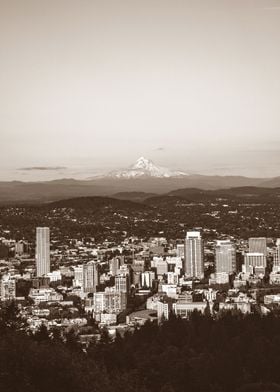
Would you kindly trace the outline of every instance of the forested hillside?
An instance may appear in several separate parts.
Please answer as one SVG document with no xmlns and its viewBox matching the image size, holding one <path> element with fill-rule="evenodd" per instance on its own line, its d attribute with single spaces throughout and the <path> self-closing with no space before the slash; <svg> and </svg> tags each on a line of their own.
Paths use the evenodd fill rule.
<svg viewBox="0 0 280 392">
<path fill-rule="evenodd" d="M 60 391 L 75 392 L 159 392 L 219 392 L 280 391 L 280 318 L 279 314 L 262 317 L 256 314 L 247 316 L 226 314 L 215 320 L 209 316 L 193 313 L 189 320 L 173 318 L 161 325 L 148 323 L 133 334 L 127 335 L 112 342 L 104 331 L 99 343 L 92 344 L 86 352 L 82 351 L 75 338 L 74 334 L 70 332 L 65 343 L 60 340 L 59 334 L 53 332 L 52 336 L 43 328 L 33 336 L 24 335 L 20 330 L 21 324 L 12 311 L 2 310 L 0 324 L 1 329 L 0 350 L 0 390 L 10 392 L 56 392 Z"/>
</svg>

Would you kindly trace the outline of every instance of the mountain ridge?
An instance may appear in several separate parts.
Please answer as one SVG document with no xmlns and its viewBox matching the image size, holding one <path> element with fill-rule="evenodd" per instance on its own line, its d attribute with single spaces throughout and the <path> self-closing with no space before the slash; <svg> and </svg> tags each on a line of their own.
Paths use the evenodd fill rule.
<svg viewBox="0 0 280 392">
<path fill-rule="evenodd" d="M 161 166 L 155 165 L 153 161 L 142 156 L 142 157 L 138 158 L 136 162 L 127 168 L 118 170 L 111 171 L 107 175 L 99 176 L 100 178 L 104 178 L 109 177 L 119 179 L 146 178 L 152 177 L 159 178 L 183 177 L 189 175 L 188 173 L 181 171 L 172 170 L 168 168 Z"/>
<path fill-rule="evenodd" d="M 111 196 L 118 195 L 117 198 L 122 199 L 126 199 L 126 193 L 134 192 L 134 195 L 129 195 L 130 200 L 141 201 L 147 198 L 142 192 L 150 194 L 150 196 L 166 194 L 173 191 L 186 188 L 190 189 L 213 190 L 225 189 L 249 186 L 268 188 L 280 187 L 280 177 L 268 178 L 253 178 L 241 176 L 229 176 L 190 174 L 180 171 L 176 171 L 160 166 L 155 165 L 152 161 L 141 156 L 133 165 L 126 169 L 112 171 L 106 175 L 85 179 L 64 178 L 45 181 L 34 181 L 30 182 L 18 181 L 0 181 L 0 204 L 31 203 L 43 203 L 70 198 L 80 197 L 101 196 Z"/>
</svg>

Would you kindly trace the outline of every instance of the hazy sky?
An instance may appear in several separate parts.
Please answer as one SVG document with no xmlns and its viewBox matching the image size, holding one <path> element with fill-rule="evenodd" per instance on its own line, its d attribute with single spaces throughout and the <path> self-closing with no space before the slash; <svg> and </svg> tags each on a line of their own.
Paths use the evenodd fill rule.
<svg viewBox="0 0 280 392">
<path fill-rule="evenodd" d="M 106 0 L 0 0 L 0 124 L 1 128 L 0 151 L 0 179 L 40 177 L 47 172 L 50 177 L 75 172 L 88 174 L 92 171 L 128 165 L 143 154 L 161 165 L 203 173 L 263 175 L 280 175 L 280 0 Z M 10 170 L 11 169 L 51 166 L 53 170 Z"/>
</svg>

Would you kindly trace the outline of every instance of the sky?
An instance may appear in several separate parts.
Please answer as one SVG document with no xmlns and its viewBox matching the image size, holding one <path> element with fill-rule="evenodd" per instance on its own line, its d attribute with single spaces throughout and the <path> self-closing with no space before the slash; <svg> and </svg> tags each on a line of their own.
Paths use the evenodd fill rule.
<svg viewBox="0 0 280 392">
<path fill-rule="evenodd" d="M 0 180 L 23 180 L 68 177 L 86 177 L 97 172 L 129 166 L 141 155 L 151 159 L 157 164 L 194 173 L 209 174 L 237 174 L 267 177 L 280 175 L 280 0 L 29 0 L 0 0 Z"/>
</svg>

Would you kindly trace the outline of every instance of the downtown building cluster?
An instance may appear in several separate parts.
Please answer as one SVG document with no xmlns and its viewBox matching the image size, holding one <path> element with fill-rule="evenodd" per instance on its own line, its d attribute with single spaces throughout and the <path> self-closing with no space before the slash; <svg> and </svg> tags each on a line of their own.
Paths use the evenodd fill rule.
<svg viewBox="0 0 280 392">
<path fill-rule="evenodd" d="M 43 323 L 50 330 L 54 328 L 68 329 L 75 328 L 83 336 L 82 330 L 93 323 L 98 328 L 107 328 L 113 337 L 117 331 L 129 330 L 150 320 L 162 321 L 169 318 L 171 313 L 181 317 L 188 317 L 192 311 L 215 313 L 226 310 L 247 313 L 257 310 L 264 313 L 272 311 L 274 306 L 280 305 L 280 239 L 273 240 L 265 238 L 251 238 L 237 241 L 232 238 L 225 238 L 212 241 L 203 241 L 203 230 L 188 231 L 184 240 L 180 239 L 170 242 L 160 237 L 154 237 L 145 242 L 137 237 L 126 238 L 121 244 L 102 243 L 97 246 L 94 241 L 84 243 L 74 239 L 71 247 L 59 247 L 52 241 L 49 227 L 37 227 L 36 234 L 34 259 L 29 255 L 30 245 L 23 241 L 7 240 L 2 239 L 2 243 L 15 254 L 2 261 L 0 287 L 1 302 L 16 300 L 31 331 L 36 331 Z M 86 336 L 90 338 L 91 333 L 87 332 Z"/>
</svg>

